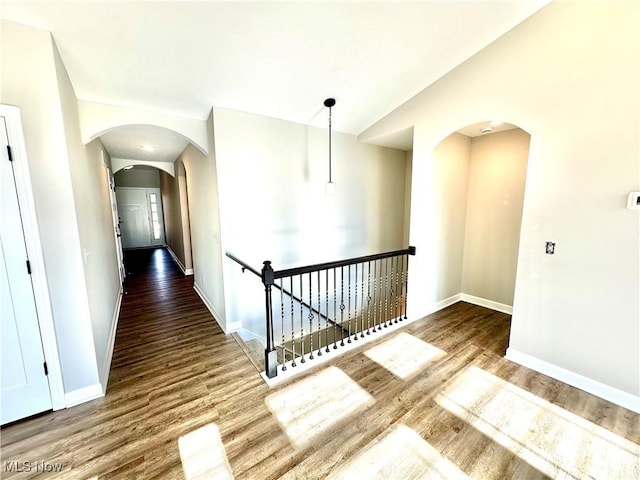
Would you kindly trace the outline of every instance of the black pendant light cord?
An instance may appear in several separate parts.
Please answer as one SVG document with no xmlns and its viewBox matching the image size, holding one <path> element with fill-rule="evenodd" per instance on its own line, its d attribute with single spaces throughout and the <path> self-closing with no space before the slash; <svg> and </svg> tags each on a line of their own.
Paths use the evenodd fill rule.
<svg viewBox="0 0 640 480">
<path fill-rule="evenodd" d="M 336 102 L 334 98 L 329 98 L 324 101 L 324 106 L 329 108 L 329 183 L 332 183 L 332 108 Z"/>
</svg>

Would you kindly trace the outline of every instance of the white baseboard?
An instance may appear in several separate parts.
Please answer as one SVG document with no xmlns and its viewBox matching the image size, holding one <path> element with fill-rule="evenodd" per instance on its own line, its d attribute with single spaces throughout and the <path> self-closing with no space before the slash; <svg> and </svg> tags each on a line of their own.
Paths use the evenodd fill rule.
<svg viewBox="0 0 640 480">
<path fill-rule="evenodd" d="M 112 318 L 108 344 L 107 347 L 107 353 L 100 372 L 100 380 L 103 387 L 103 393 L 106 393 L 113 353 L 115 345 L 115 341 L 121 305 L 123 298 L 123 287 L 121 286 L 117 297 Z"/>
<path fill-rule="evenodd" d="M 332 349 L 328 352 L 323 352 L 321 356 L 315 355 L 313 360 L 310 359 L 311 353 L 304 354 L 304 364 L 299 356 L 296 358 L 297 366 L 292 368 L 292 361 L 286 362 L 287 369 L 283 372 L 281 363 L 278 365 L 276 377 L 268 378 L 265 372 L 261 372 L 261 376 L 270 388 L 277 386 L 317 366 L 339 357 L 348 352 L 375 341 L 388 337 L 390 333 L 395 332 L 418 320 L 423 317 L 413 318 L 410 317 L 397 323 L 389 322 L 388 326 L 384 328 L 350 343 L 346 343 L 338 349 Z"/>
<path fill-rule="evenodd" d="M 438 302 L 437 302 L 433 305 L 433 309 L 431 313 L 434 313 L 445 308 L 458 302 L 461 300 L 461 294 L 457 294 L 452 296 Z"/>
<path fill-rule="evenodd" d="M 243 341 L 258 340 L 262 345 L 266 345 L 266 337 L 261 336 L 247 329 L 240 327 L 234 331 Z"/>
<path fill-rule="evenodd" d="M 166 248 L 173 260 L 180 269 L 185 276 L 192 275 L 193 275 L 194 272 L 192 268 L 188 269 L 185 268 L 185 267 L 172 249 L 169 245 L 166 245 Z"/>
<path fill-rule="evenodd" d="M 95 384 L 65 393 L 65 399 L 66 407 L 69 408 L 104 396 L 103 387 L 99 382 Z"/>
<path fill-rule="evenodd" d="M 513 312 L 513 306 L 508 305 L 489 300 L 483 298 L 461 293 L 460 296 L 460 300 L 476 305 L 480 306 L 501 312 L 507 314 L 511 315 Z"/>
<path fill-rule="evenodd" d="M 242 327 L 242 325 L 237 322 L 227 325 L 226 324 L 223 316 L 219 314 L 202 289 L 197 282 L 194 282 L 194 289 L 204 304 L 213 316 L 216 321 L 223 330 L 226 335 Z"/>
<path fill-rule="evenodd" d="M 506 354 L 505 358 L 513 362 L 526 367 L 594 395 L 628 409 L 636 413 L 640 413 L 640 397 L 633 395 L 584 376 L 526 354 L 512 348 L 508 348 Z"/>
</svg>

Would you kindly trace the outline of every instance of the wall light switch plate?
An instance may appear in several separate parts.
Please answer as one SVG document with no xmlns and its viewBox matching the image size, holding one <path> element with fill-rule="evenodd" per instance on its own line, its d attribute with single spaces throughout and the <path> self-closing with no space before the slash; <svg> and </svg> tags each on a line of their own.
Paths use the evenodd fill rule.
<svg viewBox="0 0 640 480">
<path fill-rule="evenodd" d="M 628 196 L 627 207 L 627 209 L 640 209 L 640 192 L 630 192 Z"/>
<path fill-rule="evenodd" d="M 554 255 L 556 243 L 554 242 L 548 241 L 546 242 L 545 253 L 549 255 Z"/>
</svg>

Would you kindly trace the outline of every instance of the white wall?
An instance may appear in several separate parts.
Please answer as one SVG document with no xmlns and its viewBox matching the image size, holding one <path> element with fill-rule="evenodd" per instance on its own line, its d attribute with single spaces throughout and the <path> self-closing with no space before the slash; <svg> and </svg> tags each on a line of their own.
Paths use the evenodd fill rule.
<svg viewBox="0 0 640 480">
<path fill-rule="evenodd" d="M 82 244 L 78 225 L 73 183 L 70 168 L 70 157 L 75 156 L 76 151 L 69 151 L 65 128 L 73 128 L 69 86 L 65 82 L 50 34 L 2 20 L 2 81 L 0 102 L 19 106 L 21 111 L 30 172 L 48 282 L 63 377 L 64 389 L 67 394 L 84 389 L 95 389 L 99 381 L 87 286 L 83 263 Z"/>
<path fill-rule="evenodd" d="M 414 317 L 430 310 L 434 297 L 431 289 L 438 274 L 423 253 L 438 225 L 428 210 L 434 194 L 430 187 L 434 173 L 432 151 L 444 136 L 457 128 L 489 118 L 515 123 L 531 134 L 531 138 L 510 344 L 510 351 L 531 360 L 530 365 L 575 383 L 585 382 L 592 391 L 629 405 L 640 395 L 640 298 L 638 291 L 640 256 L 640 223 L 638 212 L 624 209 L 627 192 L 639 189 L 640 118 L 640 4 L 633 2 L 553 2 L 360 135 L 365 140 L 415 125 L 414 134 L 411 242 L 419 248 L 410 280 L 414 292 L 422 292 L 409 302 Z M 544 255 L 546 240 L 557 241 L 557 255 Z"/>
<path fill-rule="evenodd" d="M 333 177 L 337 192 L 332 196 L 325 195 L 325 186 L 328 179 L 328 130 L 214 107 L 216 161 L 218 166 L 223 247 L 260 270 L 264 260 L 271 260 L 275 269 L 333 260 L 403 248 L 405 188 L 406 154 L 402 151 L 358 143 L 355 136 L 333 132 Z M 227 320 L 264 336 L 264 289 L 259 279 L 249 273 L 241 274 L 239 265 L 225 259 L 225 283 Z"/>
</svg>

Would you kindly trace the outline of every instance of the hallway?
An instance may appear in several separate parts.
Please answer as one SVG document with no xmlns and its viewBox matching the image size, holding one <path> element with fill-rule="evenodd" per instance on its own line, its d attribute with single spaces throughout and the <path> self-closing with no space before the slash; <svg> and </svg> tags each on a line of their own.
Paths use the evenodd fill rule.
<svg viewBox="0 0 640 480">
<path fill-rule="evenodd" d="M 62 467 L 62 472 L 49 477 L 76 479 L 155 478 L 182 479 L 201 469 L 231 472 L 236 479 L 413 478 L 503 479 L 508 478 L 633 478 L 640 441 L 640 416 L 588 394 L 504 360 L 510 316 L 460 302 L 336 359 L 281 387 L 269 389 L 232 337 L 224 334 L 193 290 L 191 277 L 183 277 L 164 249 L 131 251 L 127 253 L 127 291 L 122 306 L 108 390 L 104 398 L 12 425 L 2 430 L 2 460 L 41 462 Z M 32 478 L 37 472 L 11 472 L 3 462 L 2 478 Z M 210 433 L 219 432 L 217 444 Z"/>
</svg>

